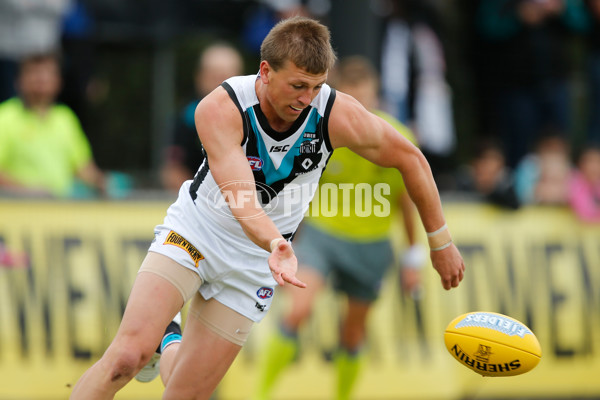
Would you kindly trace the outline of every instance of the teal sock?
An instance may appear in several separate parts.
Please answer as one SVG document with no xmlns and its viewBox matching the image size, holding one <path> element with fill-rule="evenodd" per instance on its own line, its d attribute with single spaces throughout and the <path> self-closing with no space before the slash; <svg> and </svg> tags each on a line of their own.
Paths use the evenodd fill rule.
<svg viewBox="0 0 600 400">
<path fill-rule="evenodd" d="M 156 352 L 161 353 L 168 346 L 172 344 L 181 342 L 182 337 L 181 334 L 181 330 L 180 325 L 176 321 L 172 321 L 167 327 L 164 335 L 158 348 Z"/>
<path fill-rule="evenodd" d="M 163 352 L 165 348 L 172 344 L 176 343 L 180 343 L 182 338 L 181 334 L 175 333 L 170 333 L 166 335 L 162 338 L 161 345 L 160 344 L 161 353 Z"/>
</svg>

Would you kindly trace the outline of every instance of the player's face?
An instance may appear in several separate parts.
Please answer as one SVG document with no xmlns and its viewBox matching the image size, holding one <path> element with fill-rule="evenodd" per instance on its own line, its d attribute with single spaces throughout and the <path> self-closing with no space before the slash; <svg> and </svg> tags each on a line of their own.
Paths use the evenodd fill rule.
<svg viewBox="0 0 600 400">
<path fill-rule="evenodd" d="M 261 78 L 264 76 L 263 82 L 268 83 L 266 87 L 266 100 L 265 104 L 261 103 L 263 111 L 271 123 L 284 122 L 291 123 L 295 121 L 305 108 L 309 106 L 312 101 L 316 96 L 327 79 L 327 72 L 320 74 L 311 74 L 300 68 L 288 60 L 282 69 L 275 71 L 264 60 L 261 66 Z"/>
</svg>

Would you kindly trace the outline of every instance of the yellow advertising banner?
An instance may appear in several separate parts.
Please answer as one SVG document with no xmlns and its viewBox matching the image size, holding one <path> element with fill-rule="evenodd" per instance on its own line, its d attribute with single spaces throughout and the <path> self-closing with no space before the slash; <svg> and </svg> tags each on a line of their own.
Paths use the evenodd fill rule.
<svg viewBox="0 0 600 400">
<path fill-rule="evenodd" d="M 425 269 L 423 289 L 417 297 L 400 293 L 396 269 L 391 269 L 370 317 L 363 370 L 356 392 L 356 400 L 426 399 L 430 400 L 461 399 L 600 398 L 600 227 L 579 223 L 566 208 L 528 208 L 517 211 L 503 211 L 486 205 L 450 203 L 445 206 L 448 224 L 465 260 L 468 274 L 458 290 L 444 291 L 433 268 Z M 0 201 L 0 400 L 66 399 L 75 380 L 103 353 L 117 329 L 135 275 L 153 236 L 153 227 L 163 221 L 168 202 L 74 202 Z M 443 330 L 456 315 L 477 310 L 499 312 L 520 320 L 531 328 L 541 343 L 543 355 L 540 364 L 528 374 L 507 378 L 483 378 L 457 363 L 448 353 L 443 344 Z M 300 331 L 301 351 L 297 360 L 282 376 L 276 388 L 274 400 L 333 399 L 334 373 L 330 359 L 335 347 L 343 300 L 328 290 L 318 299 L 312 320 Z M 215 395 L 219 400 L 246 400 L 255 384 L 258 364 L 267 337 L 277 326 L 280 315 L 287 305 L 285 296 L 278 296 L 269 315 L 257 326 Z M 160 400 L 163 388 L 158 379 L 148 385 L 134 381 L 118 394 L 117 399 Z"/>
<path fill-rule="evenodd" d="M 149 202 L 42 202 L 22 200 L 18 202 L 0 202 L 0 241 L 5 255 L 0 273 L 0 400 L 66 399 L 79 376 L 101 356 L 116 332 L 136 273 L 152 239 L 154 226 L 162 222 L 168 204 Z M 117 397 L 123 399 L 160 399 L 162 386 L 159 380 L 150 384 L 132 383 Z"/>
<path fill-rule="evenodd" d="M 445 211 L 454 240 L 460 249 L 467 269 L 464 281 L 458 289 L 446 292 L 442 288 L 437 273 L 430 267 L 425 272 L 424 290 L 417 299 L 402 294 L 399 289 L 397 269 L 391 271 L 370 317 L 363 369 L 356 392 L 356 399 L 532 399 L 600 399 L 600 244 L 600 226 L 587 226 L 577 221 L 567 208 L 533 208 L 516 211 L 503 211 L 490 206 L 469 204 L 446 204 Z M 528 374 L 507 378 L 483 378 L 456 362 L 444 348 L 443 333 L 448 323 L 458 315 L 472 311 L 489 311 L 502 313 L 519 319 L 531 328 L 540 341 L 543 354 L 540 364 Z M 317 301 L 313 321 L 301 331 L 299 360 L 284 373 L 275 390 L 274 399 L 334 399 L 334 370 L 328 356 L 335 350 L 340 299 L 330 292 Z M 277 329 L 280 311 L 273 309 L 252 335 L 252 341 L 242 352 L 220 388 L 224 399 L 244 399 L 246 388 L 254 386 L 257 363 L 270 330 Z"/>
</svg>

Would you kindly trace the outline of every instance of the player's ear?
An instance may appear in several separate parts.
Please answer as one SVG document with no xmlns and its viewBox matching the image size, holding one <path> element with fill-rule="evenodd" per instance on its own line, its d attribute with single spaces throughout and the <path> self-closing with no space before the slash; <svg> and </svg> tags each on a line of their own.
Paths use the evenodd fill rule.
<svg viewBox="0 0 600 400">
<path fill-rule="evenodd" d="M 268 62 L 263 60 L 260 64 L 260 78 L 263 84 L 268 84 L 270 79 L 270 74 L 272 70 Z"/>
</svg>

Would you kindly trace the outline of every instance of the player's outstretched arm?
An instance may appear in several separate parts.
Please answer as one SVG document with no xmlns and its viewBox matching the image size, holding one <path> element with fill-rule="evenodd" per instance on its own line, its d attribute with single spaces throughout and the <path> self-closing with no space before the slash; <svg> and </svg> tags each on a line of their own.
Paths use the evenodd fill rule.
<svg viewBox="0 0 600 400">
<path fill-rule="evenodd" d="M 200 102 L 195 113 L 196 127 L 206 153 L 212 176 L 220 187 L 233 215 L 241 225 L 245 233 L 255 244 L 272 253 L 269 259 L 269 264 L 275 278 L 280 285 L 286 282 L 302 287 L 306 286 L 296 278 L 297 261 L 290 244 L 285 241 L 275 225 L 262 208 L 258 200 L 254 178 L 246 157 L 241 146 L 243 136 L 242 117 L 231 99 L 223 88 L 218 88 Z M 274 252 L 271 247 L 271 243 L 276 239 L 282 239 Z"/>
<path fill-rule="evenodd" d="M 415 204 L 426 232 L 431 233 L 436 232 L 446 225 L 439 194 L 428 163 L 421 151 L 392 127 L 389 123 L 366 110 L 357 100 L 339 91 L 330 116 L 329 125 L 330 139 L 333 147 L 347 147 L 359 155 L 380 166 L 397 168 L 403 176 L 408 193 Z M 447 290 L 458 286 L 464 275 L 464 265 L 463 260 L 457 248 L 451 241 L 432 248 L 431 255 L 433 266 L 440 275 L 443 287 Z M 445 238 L 445 236 L 436 236 L 435 239 Z M 449 232 L 445 228 L 443 232 Z"/>
</svg>

